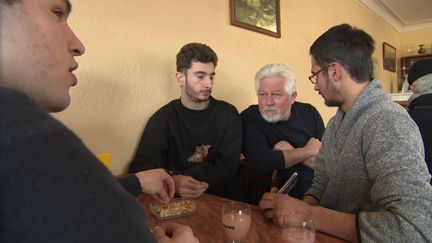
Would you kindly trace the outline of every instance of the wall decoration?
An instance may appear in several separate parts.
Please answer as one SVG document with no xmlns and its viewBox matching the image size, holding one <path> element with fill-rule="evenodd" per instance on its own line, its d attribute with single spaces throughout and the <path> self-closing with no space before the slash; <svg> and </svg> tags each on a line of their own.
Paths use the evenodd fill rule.
<svg viewBox="0 0 432 243">
<path fill-rule="evenodd" d="M 275 37 L 279 38 L 281 37 L 280 26 L 280 0 L 230 0 L 230 18 L 231 24 L 240 27 Z"/>
<path fill-rule="evenodd" d="M 382 45 L 383 51 L 383 68 L 386 70 L 394 72 L 396 71 L 396 48 L 392 46 L 385 42 L 384 41 Z"/>
</svg>

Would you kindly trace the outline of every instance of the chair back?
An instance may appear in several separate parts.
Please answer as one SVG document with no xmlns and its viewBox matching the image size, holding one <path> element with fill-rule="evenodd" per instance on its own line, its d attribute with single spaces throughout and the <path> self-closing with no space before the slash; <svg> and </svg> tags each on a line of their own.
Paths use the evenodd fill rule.
<svg viewBox="0 0 432 243">
<path fill-rule="evenodd" d="M 257 173 L 245 159 L 242 159 L 240 163 L 239 170 L 240 179 L 246 194 L 247 199 L 247 203 L 253 204 L 257 205 L 261 198 L 264 193 L 270 191 L 271 187 L 278 185 L 278 181 L 277 170 L 275 170 L 271 173 L 263 174 Z"/>
</svg>

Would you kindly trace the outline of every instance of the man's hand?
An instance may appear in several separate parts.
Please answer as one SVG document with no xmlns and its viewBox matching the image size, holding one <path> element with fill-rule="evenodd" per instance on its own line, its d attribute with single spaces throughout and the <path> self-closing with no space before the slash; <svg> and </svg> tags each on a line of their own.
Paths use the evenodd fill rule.
<svg viewBox="0 0 432 243">
<path fill-rule="evenodd" d="M 276 150 L 291 150 L 295 148 L 292 145 L 286 141 L 282 140 L 283 141 L 280 141 L 276 144 L 275 144 L 273 149 Z"/>
<path fill-rule="evenodd" d="M 158 243 L 199 243 L 199 241 L 194 235 L 191 228 L 188 226 L 180 224 L 174 223 L 165 223 L 161 226 L 156 226 L 154 229 L 154 235 Z"/>
<path fill-rule="evenodd" d="M 311 157 L 310 157 L 303 161 L 302 164 L 303 164 L 308 167 L 314 170 L 315 166 L 315 156 Z"/>
<path fill-rule="evenodd" d="M 312 156 L 316 156 L 316 155 L 319 151 L 321 144 L 321 143 L 318 139 L 314 138 L 310 138 L 306 145 L 305 144 L 305 148 L 309 151 L 311 157 Z"/>
<path fill-rule="evenodd" d="M 272 192 L 268 192 L 264 194 L 259 204 L 260 208 L 264 210 L 264 215 L 265 217 L 273 220 L 273 223 L 281 227 L 283 223 L 283 218 L 286 213 L 295 211 L 296 212 L 310 212 L 310 206 L 306 203 L 300 200 L 291 197 L 285 194 L 276 194 L 273 189 Z"/>
<path fill-rule="evenodd" d="M 173 176 L 173 177 L 175 184 L 175 188 L 176 194 L 183 198 L 195 198 L 199 196 L 207 190 L 208 186 L 209 185 L 205 182 L 200 182 L 189 176 L 179 175 L 178 175 Z"/>
<path fill-rule="evenodd" d="M 138 178 L 140 182 L 141 186 L 143 192 L 150 194 L 157 200 L 161 202 L 167 202 L 174 197 L 175 189 L 175 185 L 174 181 L 169 174 L 168 174 L 162 169 L 153 169 L 139 172 L 135 174 Z"/>
<path fill-rule="evenodd" d="M 274 145 L 273 149 L 280 151 L 283 153 L 285 161 L 285 168 L 288 168 L 299 163 L 302 163 L 309 168 L 314 169 L 315 167 L 315 156 L 319 151 L 321 143 L 318 139 L 314 138 L 310 138 L 305 146 L 303 147 L 294 148 L 291 144 L 283 140 Z"/>
</svg>

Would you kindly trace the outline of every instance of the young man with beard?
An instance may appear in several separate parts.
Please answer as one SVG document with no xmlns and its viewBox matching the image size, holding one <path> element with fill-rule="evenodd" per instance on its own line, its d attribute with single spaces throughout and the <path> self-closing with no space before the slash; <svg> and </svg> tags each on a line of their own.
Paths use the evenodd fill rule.
<svg viewBox="0 0 432 243">
<path fill-rule="evenodd" d="M 289 67 L 283 64 L 268 64 L 261 68 L 255 75 L 255 88 L 258 99 L 258 105 L 252 105 L 241 113 L 243 124 L 243 136 L 242 151 L 252 168 L 258 173 L 269 173 L 276 169 L 278 170 L 279 188 L 294 172 L 298 172 L 298 181 L 295 187 L 291 190 L 290 195 L 297 198 L 302 198 L 303 194 L 309 189 L 314 175 L 315 157 L 320 147 L 320 140 L 324 131 L 323 121 L 319 113 L 312 105 L 299 102 L 296 102 L 295 74 Z"/>
<path fill-rule="evenodd" d="M 175 182 L 176 194 L 185 198 L 196 198 L 206 191 L 210 193 L 229 197 L 229 185 L 233 180 L 240 160 L 241 140 L 241 120 L 235 107 L 227 102 L 217 100 L 211 96 L 215 74 L 215 69 L 218 59 L 216 53 L 207 45 L 199 43 L 189 43 L 181 48 L 177 56 L 177 69 L 176 78 L 180 87 L 181 97 L 172 101 L 158 110 L 149 120 L 144 130 L 135 156 L 130 167 L 130 172 L 137 172 L 154 168 L 163 168 L 170 172 Z"/>
<path fill-rule="evenodd" d="M 0 242 L 155 242 L 155 238 L 160 242 L 198 242 L 189 227 L 176 224 L 169 224 L 155 228 L 153 237 L 146 222 L 146 216 L 142 207 L 132 196 L 121 187 L 110 173 L 86 147 L 78 137 L 47 113 L 61 111 L 67 108 L 70 102 L 69 89 L 77 84 L 77 79 L 73 73 L 78 67 L 75 57 L 84 54 L 84 46 L 70 28 L 67 22 L 72 7 L 68 0 L 0 0 L 0 197 Z M 131 174 L 121 180 L 129 191 L 137 193 L 141 191 L 154 195 L 165 202 L 174 196 L 174 183 L 168 174 L 161 170 L 153 170 L 146 173 Z"/>
<path fill-rule="evenodd" d="M 309 78 L 318 92 L 324 99 L 326 105 L 339 107 L 337 113 L 330 121 L 323 136 L 320 150 L 316 157 L 315 177 L 311 186 L 302 201 L 287 196 L 274 193 L 265 193 L 260 203 L 261 209 L 269 209 L 263 214 L 280 226 L 285 213 L 295 211 L 307 211 L 313 214 L 317 230 L 354 242 L 432 242 L 432 188 L 429 183 L 430 178 L 424 158 L 423 146 L 418 127 L 403 108 L 389 99 L 383 92 L 381 82 L 373 78 L 373 68 L 372 55 L 374 51 L 374 41 L 370 35 L 345 23 L 331 28 L 317 39 L 310 48 L 312 74 Z"/>
</svg>

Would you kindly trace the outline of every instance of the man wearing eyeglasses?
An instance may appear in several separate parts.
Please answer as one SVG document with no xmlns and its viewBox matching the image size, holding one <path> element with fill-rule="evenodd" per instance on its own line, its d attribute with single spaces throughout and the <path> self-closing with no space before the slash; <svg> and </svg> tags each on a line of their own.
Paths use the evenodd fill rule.
<svg viewBox="0 0 432 243">
<path fill-rule="evenodd" d="M 309 189 L 314 175 L 315 157 L 320 147 L 320 140 L 324 131 L 323 119 L 313 105 L 296 102 L 295 74 L 292 69 L 283 64 L 268 64 L 261 68 L 255 76 L 255 87 L 259 105 L 252 105 L 241 113 L 243 124 L 243 136 L 242 151 L 252 168 L 258 173 L 271 173 L 274 169 L 278 170 L 278 179 L 279 188 L 295 171 L 298 175 L 298 181 L 289 194 L 297 198 L 302 198 L 304 193 Z"/>
<path fill-rule="evenodd" d="M 275 223 L 281 224 L 283 216 L 287 211 L 310 211 L 314 216 L 317 230 L 354 242 L 432 242 L 432 188 L 429 184 L 430 178 L 425 161 L 421 137 L 418 128 L 403 108 L 390 100 L 383 92 L 380 81 L 372 79 L 373 71 L 372 54 L 374 50 L 374 41 L 371 36 L 362 30 L 354 28 L 347 24 L 341 24 L 330 29 L 316 40 L 310 49 L 312 67 L 310 80 L 314 83 L 314 88 L 324 99 L 326 105 L 339 107 L 337 113 L 330 121 L 323 136 L 320 152 L 316 156 L 315 176 L 311 187 L 302 201 L 273 193 L 266 193 L 260 203 L 260 207 L 273 209 L 265 212 L 265 216 L 273 219 Z"/>
</svg>

